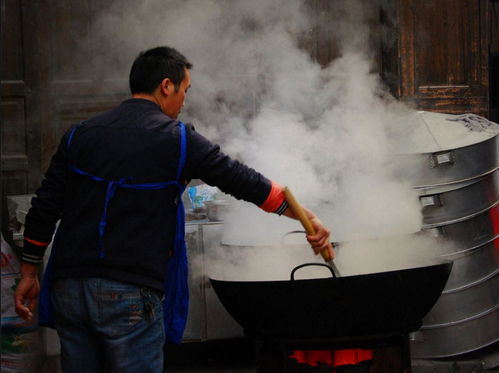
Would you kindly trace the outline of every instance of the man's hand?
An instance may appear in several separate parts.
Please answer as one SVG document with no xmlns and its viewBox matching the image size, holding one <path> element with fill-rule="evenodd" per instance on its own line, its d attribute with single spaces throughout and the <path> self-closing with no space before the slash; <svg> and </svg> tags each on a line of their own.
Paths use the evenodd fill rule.
<svg viewBox="0 0 499 373">
<path fill-rule="evenodd" d="M 320 220 L 313 212 L 302 206 L 304 211 L 311 223 L 316 233 L 312 235 L 306 235 L 307 239 L 314 251 L 316 255 L 319 254 L 325 250 L 328 252 L 329 259 L 335 259 L 335 253 L 332 246 L 330 240 L 330 230 L 326 228 Z M 288 217 L 295 219 L 297 218 L 291 208 L 289 208 L 282 214 Z"/>
<path fill-rule="evenodd" d="M 15 291 L 15 307 L 16 313 L 26 321 L 32 321 L 34 316 L 34 311 L 36 307 L 40 290 L 39 280 L 37 274 L 37 266 L 26 263 L 22 263 L 21 272 L 21 279 Z"/>
<path fill-rule="evenodd" d="M 333 249 L 332 245 L 330 241 L 330 230 L 326 228 L 319 218 L 313 213 L 309 209 L 304 208 L 306 214 L 315 230 L 315 234 L 306 236 L 307 239 L 314 251 L 316 255 L 326 250 L 328 253 L 331 260 L 335 258 L 335 253 Z"/>
</svg>

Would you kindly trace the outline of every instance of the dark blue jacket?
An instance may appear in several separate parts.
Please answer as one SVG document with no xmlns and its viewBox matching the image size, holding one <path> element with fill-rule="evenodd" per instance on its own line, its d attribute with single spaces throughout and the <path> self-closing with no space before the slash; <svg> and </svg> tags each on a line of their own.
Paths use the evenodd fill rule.
<svg viewBox="0 0 499 373">
<path fill-rule="evenodd" d="M 54 277 L 103 277 L 130 282 L 163 290 L 166 266 L 174 238 L 178 189 L 174 186 L 159 190 L 138 190 L 118 188 L 108 208 L 108 218 L 103 241 L 106 256 L 99 259 L 98 230 L 106 193 L 106 185 L 71 171 L 69 167 L 74 167 L 107 180 L 117 180 L 128 178 L 128 183 L 155 183 L 175 180 L 179 156 L 179 123 L 164 115 L 155 103 L 141 99 L 129 99 L 114 109 L 88 120 L 74 132 L 69 145 L 70 130 L 63 138 L 26 217 L 25 242 L 23 260 L 33 263 L 40 262 L 45 250 L 44 244 L 50 241 L 55 229 L 56 222 L 61 219 L 54 243 Z M 271 190 L 271 182 L 259 173 L 222 153 L 218 147 L 196 132 L 192 126 L 187 125 L 187 158 L 182 177 L 186 183 L 193 178 L 198 178 L 236 197 L 253 203 L 259 206 L 265 202 Z"/>
</svg>

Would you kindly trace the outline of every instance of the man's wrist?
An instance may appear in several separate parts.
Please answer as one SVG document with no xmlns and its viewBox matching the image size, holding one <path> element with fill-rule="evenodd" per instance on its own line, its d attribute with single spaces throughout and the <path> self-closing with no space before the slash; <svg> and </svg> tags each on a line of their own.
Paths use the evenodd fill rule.
<svg viewBox="0 0 499 373">
<path fill-rule="evenodd" d="M 22 262 L 21 265 L 21 277 L 24 278 L 36 278 L 38 274 L 38 265 L 33 264 L 24 262 Z"/>
</svg>

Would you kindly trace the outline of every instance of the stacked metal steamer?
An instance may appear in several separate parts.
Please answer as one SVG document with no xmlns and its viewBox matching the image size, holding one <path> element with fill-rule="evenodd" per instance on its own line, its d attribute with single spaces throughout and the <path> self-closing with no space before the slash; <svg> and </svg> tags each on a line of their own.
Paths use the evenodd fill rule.
<svg viewBox="0 0 499 373">
<path fill-rule="evenodd" d="M 499 198 L 498 143 L 499 125 L 472 114 L 454 115 L 426 112 L 418 112 L 415 116 L 415 123 L 432 143 L 432 151 L 408 155 L 408 165 L 413 174 L 415 186 L 420 193 L 420 198 L 423 208 L 423 233 L 442 241 L 441 250 L 434 255 L 441 259 L 452 260 L 454 264 L 451 274 L 441 297 L 423 321 L 423 327 L 411 336 L 411 354 L 413 358 L 427 359 L 457 357 L 470 352 L 478 351 L 499 341 Z"/>
</svg>

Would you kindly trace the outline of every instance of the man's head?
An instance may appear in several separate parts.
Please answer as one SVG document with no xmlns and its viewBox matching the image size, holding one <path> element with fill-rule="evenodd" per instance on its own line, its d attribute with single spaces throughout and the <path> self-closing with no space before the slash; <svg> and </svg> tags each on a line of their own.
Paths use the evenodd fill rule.
<svg viewBox="0 0 499 373">
<path fill-rule="evenodd" d="M 141 97 L 150 99 L 157 103 L 161 108 L 163 112 L 173 118 L 177 117 L 184 103 L 186 93 L 190 85 L 190 75 L 189 70 L 193 66 L 183 55 L 173 48 L 167 47 L 157 47 L 141 53 L 135 60 L 131 68 L 129 80 L 131 92 L 134 97 Z"/>
</svg>

